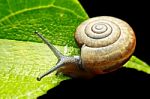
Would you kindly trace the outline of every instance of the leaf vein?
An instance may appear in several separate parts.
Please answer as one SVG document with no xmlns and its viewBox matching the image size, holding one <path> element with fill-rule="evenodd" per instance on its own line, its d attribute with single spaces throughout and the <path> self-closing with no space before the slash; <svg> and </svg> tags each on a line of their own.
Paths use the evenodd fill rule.
<svg viewBox="0 0 150 99">
<path fill-rule="evenodd" d="M 43 6 L 39 6 L 31 8 L 24 9 L 10 14 L 10 15 L 3 17 L 5 18 L 0 19 L 0 22 L 4 21 L 10 18 L 11 17 L 24 12 L 33 10 L 42 9 L 53 7 L 60 9 L 65 10 L 72 13 L 78 17 L 78 18 L 85 19 L 84 17 L 78 15 L 78 14 L 71 10 L 63 7 L 52 5 L 54 4 L 49 4 L 51 5 Z"/>
</svg>

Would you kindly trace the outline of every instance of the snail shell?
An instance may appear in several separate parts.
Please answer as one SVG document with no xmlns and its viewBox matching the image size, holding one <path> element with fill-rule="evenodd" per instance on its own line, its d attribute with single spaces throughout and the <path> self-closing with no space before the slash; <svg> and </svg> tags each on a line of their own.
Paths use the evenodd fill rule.
<svg viewBox="0 0 150 99">
<path fill-rule="evenodd" d="M 115 70 L 121 67 L 130 57 L 133 53 L 135 49 L 136 44 L 136 40 L 134 32 L 130 26 L 124 21 L 120 19 L 114 17 L 106 16 L 101 16 L 99 17 L 91 18 L 80 24 L 77 29 L 75 33 L 75 38 L 78 44 L 81 48 L 81 56 L 82 68 L 83 68 L 87 71 L 92 73 L 93 74 L 102 74 L 110 72 Z"/>
</svg>

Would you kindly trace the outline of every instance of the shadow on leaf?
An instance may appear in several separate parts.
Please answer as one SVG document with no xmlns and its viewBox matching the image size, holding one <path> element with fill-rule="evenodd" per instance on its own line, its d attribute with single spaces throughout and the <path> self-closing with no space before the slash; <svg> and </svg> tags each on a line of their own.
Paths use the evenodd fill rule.
<svg viewBox="0 0 150 99">
<path fill-rule="evenodd" d="M 49 98 L 51 97 L 60 98 L 64 97 L 69 98 L 73 98 L 77 97 L 78 98 L 86 96 L 87 97 L 101 97 L 99 96 L 109 97 L 109 94 L 114 94 L 114 96 L 117 96 L 117 94 L 122 95 L 126 94 L 127 95 L 129 96 L 131 93 L 133 96 L 133 92 L 136 92 L 136 95 L 142 91 L 146 90 L 144 89 L 148 82 L 150 81 L 150 75 L 140 71 L 134 70 L 136 69 L 126 68 L 122 68 L 114 72 L 108 74 L 102 75 L 97 76 L 89 80 L 77 79 L 73 79 L 62 81 L 59 85 L 48 91 L 47 90 L 47 94 L 45 94 L 42 96 L 38 97 L 38 99 L 42 99 L 47 97 Z M 148 86 L 146 87 L 147 89 L 148 87 Z"/>
</svg>

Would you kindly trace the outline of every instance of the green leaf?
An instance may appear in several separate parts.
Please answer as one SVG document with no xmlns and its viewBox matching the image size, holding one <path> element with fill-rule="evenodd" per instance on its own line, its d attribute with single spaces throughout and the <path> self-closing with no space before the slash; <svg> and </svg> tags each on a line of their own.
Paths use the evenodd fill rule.
<svg viewBox="0 0 150 99">
<path fill-rule="evenodd" d="M 56 77 L 55 72 L 41 80 L 40 82 L 36 80 L 37 76 L 43 73 L 48 70 L 53 66 L 54 66 L 57 61 L 57 59 L 54 55 L 49 49 L 33 32 L 36 30 L 43 34 L 51 43 L 55 45 L 56 48 L 66 55 L 74 55 L 79 54 L 79 50 L 74 40 L 74 33 L 76 28 L 80 23 L 88 18 L 88 17 L 84 10 L 77 0 L 14 0 L 0 0 L 0 59 L 0 89 L 0 98 L 27 98 L 34 99 L 41 95 L 46 93 L 50 89 L 58 85 L 62 81 L 69 78 L 61 75 L 57 76 Z M 145 63 L 140 60 L 133 55 L 130 60 L 125 64 L 125 67 L 132 68 L 149 73 L 150 73 L 150 67 Z"/>
<path fill-rule="evenodd" d="M 142 71 L 147 73 L 150 74 L 150 66 L 146 63 L 141 60 L 135 56 L 132 56 L 130 59 L 124 66 L 125 67 L 129 68 L 133 68 L 139 71 Z"/>
<path fill-rule="evenodd" d="M 75 42 L 73 38 L 73 32 L 75 32 L 76 27 L 84 20 L 88 18 L 87 14 L 84 11 L 77 0 L 28 0 L 0 0 L 0 6 L 1 4 L 0 13 L 0 38 L 4 39 L 10 39 L 17 40 L 26 41 L 43 42 L 39 39 L 37 39 L 37 36 L 32 32 L 36 30 L 42 33 L 46 38 L 50 40 L 50 42 L 56 45 L 64 45 L 68 44 L 68 46 L 76 46 Z M 56 42 L 56 38 L 57 36 L 57 40 Z"/>
<path fill-rule="evenodd" d="M 1 83 L 0 90 L 0 98 L 28 98 L 33 99 L 31 98 L 36 98 L 41 95 L 46 93 L 47 91 L 57 85 L 63 80 L 68 79 L 68 78 L 61 75 L 59 76 L 55 76 L 55 72 L 41 80 L 40 82 L 36 80 L 37 77 L 48 70 L 53 66 L 54 66 L 57 61 L 57 59 L 47 46 L 43 43 L 37 43 L 42 41 L 33 33 L 36 29 L 38 31 L 60 50 L 63 54 L 68 55 L 73 55 L 78 54 L 79 50 L 74 40 L 74 33 L 76 28 L 80 23 L 88 18 L 88 17 L 84 10 L 81 6 L 77 0 L 14 0 L 0 0 L 0 59 L 0 85 Z"/>
<path fill-rule="evenodd" d="M 0 87 L 0 98 L 35 98 L 40 95 L 45 94 L 48 89 L 52 88 L 60 83 L 60 81 L 67 79 L 67 77 L 59 76 L 55 76 L 55 71 L 53 74 L 49 75 L 40 81 L 40 82 L 36 80 L 37 76 L 38 76 L 42 73 L 46 72 L 48 70 L 53 66 L 54 66 L 57 61 L 57 59 L 54 55 L 45 44 L 41 43 L 27 42 L 10 40 L 2 39 L 0 39 L 0 51 L 1 49 L 0 56 L 0 82 L 1 86 Z M 77 49 L 73 48 L 68 48 L 61 46 L 55 46 L 56 48 L 65 54 L 77 53 L 78 53 Z M 68 50 L 67 53 L 66 52 L 66 50 Z"/>
</svg>

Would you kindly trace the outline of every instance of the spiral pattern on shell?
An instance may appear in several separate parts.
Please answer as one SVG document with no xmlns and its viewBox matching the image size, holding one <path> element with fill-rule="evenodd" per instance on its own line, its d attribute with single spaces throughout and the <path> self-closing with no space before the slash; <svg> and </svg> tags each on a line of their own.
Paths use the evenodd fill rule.
<svg viewBox="0 0 150 99">
<path fill-rule="evenodd" d="M 100 74 L 112 71 L 118 68 L 127 61 L 134 51 L 136 43 L 136 39 L 134 33 L 134 32 L 130 26 L 124 21 L 120 19 L 113 17 L 105 16 L 101 16 L 99 17 L 91 18 L 82 23 L 81 24 L 77 29 L 75 34 L 75 38 L 79 46 L 81 46 L 81 58 L 83 67 L 88 71 L 91 71 L 97 74 Z"/>
</svg>

